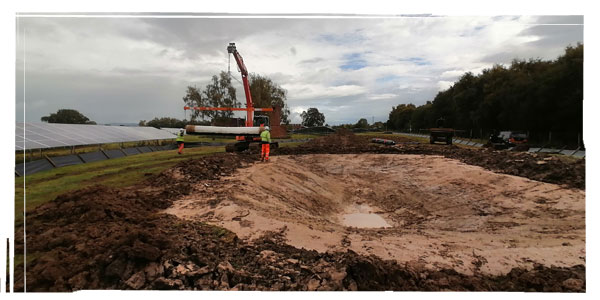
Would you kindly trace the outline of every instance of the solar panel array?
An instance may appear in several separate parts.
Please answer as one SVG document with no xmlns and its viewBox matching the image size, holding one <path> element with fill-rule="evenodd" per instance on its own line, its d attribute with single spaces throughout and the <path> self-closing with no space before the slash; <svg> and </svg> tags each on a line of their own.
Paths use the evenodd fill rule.
<svg viewBox="0 0 600 300">
<path fill-rule="evenodd" d="M 180 131 L 180 130 L 184 128 L 160 128 L 160 130 L 166 131 L 172 133 L 172 134 L 177 135 Z"/>
<path fill-rule="evenodd" d="M 74 124 L 34 123 L 16 123 L 15 146 L 15 150 L 44 149 L 49 148 L 99 144 L 153 140 L 170 139 L 175 138 L 174 134 L 168 131 L 158 129 L 151 127 L 136 127 Z"/>
</svg>

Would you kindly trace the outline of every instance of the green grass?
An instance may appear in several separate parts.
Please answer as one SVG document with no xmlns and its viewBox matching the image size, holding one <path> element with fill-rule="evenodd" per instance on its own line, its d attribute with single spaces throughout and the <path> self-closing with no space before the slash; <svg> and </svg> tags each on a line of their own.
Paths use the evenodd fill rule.
<svg viewBox="0 0 600 300">
<path fill-rule="evenodd" d="M 382 132 L 358 132 L 360 133 L 355 133 L 356 135 L 363 136 L 393 136 L 393 134 L 385 134 Z"/>
<path fill-rule="evenodd" d="M 13 262 L 14 268 L 21 267 L 23 267 L 22 266 L 24 262 L 24 255 L 15 253 Z M 26 259 L 28 264 L 32 261 L 37 258 L 42 254 L 38 253 L 27 253 L 27 255 Z"/>
<path fill-rule="evenodd" d="M 154 152 L 84 164 L 58 168 L 30 175 L 15 178 L 15 221 L 17 225 L 22 223 L 23 207 L 25 196 L 27 204 L 26 210 L 28 211 L 44 203 L 52 200 L 58 195 L 98 184 L 113 187 L 120 187 L 132 185 L 141 181 L 148 175 L 156 174 L 170 167 L 183 160 L 217 152 L 224 152 L 224 146 L 211 146 L 185 149 L 183 155 L 178 155 L 176 150 Z"/>
</svg>

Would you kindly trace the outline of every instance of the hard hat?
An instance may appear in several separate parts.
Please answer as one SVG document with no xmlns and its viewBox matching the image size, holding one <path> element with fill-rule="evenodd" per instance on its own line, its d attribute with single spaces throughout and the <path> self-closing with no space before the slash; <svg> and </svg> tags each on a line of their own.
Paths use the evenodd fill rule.
<svg viewBox="0 0 600 300">
<path fill-rule="evenodd" d="M 270 130 L 269 126 L 265 126 L 265 130 L 269 131 Z"/>
</svg>

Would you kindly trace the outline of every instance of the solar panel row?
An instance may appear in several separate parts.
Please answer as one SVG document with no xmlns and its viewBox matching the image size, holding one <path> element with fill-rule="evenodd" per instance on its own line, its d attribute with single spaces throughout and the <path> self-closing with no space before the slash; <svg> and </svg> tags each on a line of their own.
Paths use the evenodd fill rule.
<svg viewBox="0 0 600 300">
<path fill-rule="evenodd" d="M 174 134 L 166 130 L 162 130 L 151 127 L 134 127 L 95 125 L 72 124 L 27 123 L 16 123 L 15 142 L 15 150 L 52 148 L 84 145 L 126 142 L 150 140 L 170 139 L 174 138 Z"/>
<path fill-rule="evenodd" d="M 22 177 L 24 173 L 30 175 L 36 173 L 52 169 L 56 167 L 61 167 L 110 159 L 139 154 L 146 152 L 148 148 L 154 151 L 160 151 L 176 149 L 176 144 L 168 144 L 170 145 L 145 147 L 147 149 L 140 149 L 144 147 L 104 150 L 95 152 L 81 153 L 76 155 L 54 156 L 50 158 L 45 158 L 15 165 L 15 174 Z"/>
</svg>

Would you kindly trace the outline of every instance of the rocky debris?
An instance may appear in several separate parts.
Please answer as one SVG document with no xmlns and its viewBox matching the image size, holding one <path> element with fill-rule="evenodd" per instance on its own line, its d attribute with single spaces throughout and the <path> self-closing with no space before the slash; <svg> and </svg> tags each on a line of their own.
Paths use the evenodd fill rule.
<svg viewBox="0 0 600 300">
<path fill-rule="evenodd" d="M 583 290 L 585 285 L 585 281 L 581 279 L 571 278 L 567 279 L 562 282 L 562 287 L 567 290 L 570 291 L 576 291 Z"/>
</svg>

